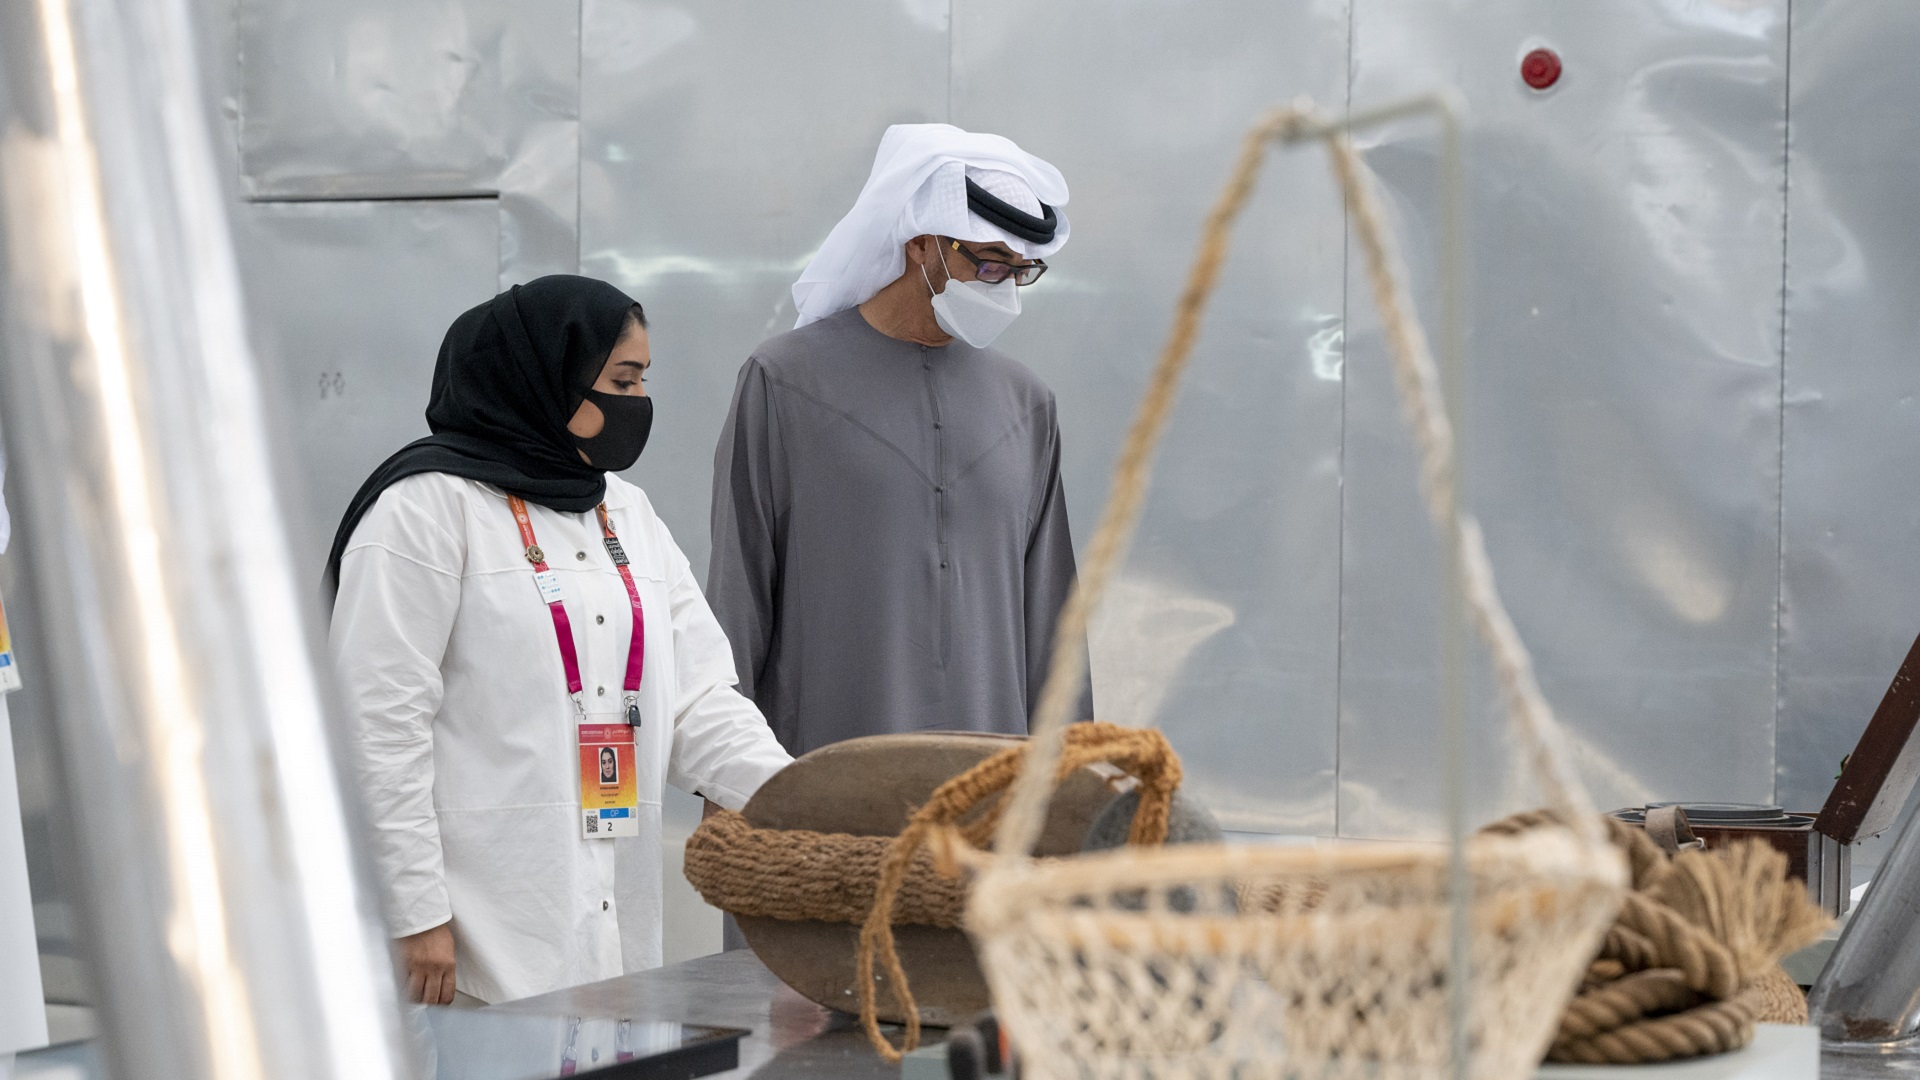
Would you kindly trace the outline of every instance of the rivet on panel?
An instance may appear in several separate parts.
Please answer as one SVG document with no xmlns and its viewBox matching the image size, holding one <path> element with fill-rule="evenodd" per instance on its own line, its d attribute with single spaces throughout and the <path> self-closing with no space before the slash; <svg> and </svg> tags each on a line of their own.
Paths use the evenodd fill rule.
<svg viewBox="0 0 1920 1080">
<path fill-rule="evenodd" d="M 1541 47 L 1530 51 L 1522 58 L 1520 71 L 1523 81 L 1534 90 L 1545 90 L 1559 82 L 1563 69 L 1560 57 L 1552 49 Z"/>
</svg>

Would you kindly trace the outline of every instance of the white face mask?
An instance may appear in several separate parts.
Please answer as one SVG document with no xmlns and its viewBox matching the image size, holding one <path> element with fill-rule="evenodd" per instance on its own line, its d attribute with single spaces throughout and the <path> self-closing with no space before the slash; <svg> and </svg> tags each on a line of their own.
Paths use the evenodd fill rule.
<svg viewBox="0 0 1920 1080">
<path fill-rule="evenodd" d="M 986 348 L 1021 313 L 1021 305 L 1016 284 L 1012 278 L 993 285 L 978 281 L 954 281 L 949 274 L 942 291 L 933 293 L 931 300 L 937 324 L 945 332 L 977 348 Z M 923 264 L 922 271 L 932 293 L 933 288 Z M 945 269 L 944 255 L 942 251 L 942 264 Z"/>
</svg>

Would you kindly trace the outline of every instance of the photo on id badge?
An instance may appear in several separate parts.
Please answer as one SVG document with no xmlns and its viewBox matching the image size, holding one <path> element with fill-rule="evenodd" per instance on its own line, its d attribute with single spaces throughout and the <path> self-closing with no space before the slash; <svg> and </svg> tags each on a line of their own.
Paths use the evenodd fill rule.
<svg viewBox="0 0 1920 1080">
<path fill-rule="evenodd" d="M 638 835 L 637 808 L 637 786 L 634 764 L 635 747 L 633 729 L 624 723 L 579 725 L 580 769 L 580 791 L 583 837 L 591 839 Z"/>
</svg>

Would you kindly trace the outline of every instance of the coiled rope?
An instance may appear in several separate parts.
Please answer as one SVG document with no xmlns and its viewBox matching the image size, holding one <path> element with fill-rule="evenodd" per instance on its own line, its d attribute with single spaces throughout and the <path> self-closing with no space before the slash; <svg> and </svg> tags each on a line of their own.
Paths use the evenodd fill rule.
<svg viewBox="0 0 1920 1080">
<path fill-rule="evenodd" d="M 1734 1051 L 1750 1042 L 1755 1022 L 1805 1023 L 1805 998 L 1777 964 L 1782 956 L 1817 939 L 1827 923 L 1824 914 L 1807 900 L 1803 884 L 1786 876 L 1786 857 L 1763 844 L 1749 842 L 1718 850 L 1665 854 L 1642 830 L 1606 816 L 1609 839 L 1627 857 L 1633 887 L 1590 968 L 1587 983 L 1568 1006 L 1548 1051 L 1548 1061 L 1589 1064 L 1639 1064 Z M 1482 832 L 1507 835 L 1561 823 L 1559 815 L 1544 810 L 1519 814 L 1486 827 Z"/>
</svg>

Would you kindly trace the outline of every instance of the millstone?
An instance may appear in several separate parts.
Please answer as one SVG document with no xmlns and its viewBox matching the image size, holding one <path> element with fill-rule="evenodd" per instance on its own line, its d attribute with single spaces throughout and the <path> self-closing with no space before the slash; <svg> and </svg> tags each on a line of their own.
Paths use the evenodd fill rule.
<svg viewBox="0 0 1920 1080">
<path fill-rule="evenodd" d="M 923 732 L 865 737 L 838 743 L 810 752 L 767 781 L 742 811 L 754 827 L 892 837 L 901 831 L 914 811 L 943 783 L 1022 740 L 1015 736 L 952 732 Z M 757 957 L 792 989 L 818 1004 L 847 1013 L 859 1012 L 854 969 L 860 927 L 847 924 L 742 916 L 736 920 Z M 971 944 L 963 930 L 898 925 L 895 942 L 925 1025 L 949 1027 L 988 1008 L 990 997 Z M 1055 794 L 1036 855 L 1065 855 L 1080 851 L 1094 821 L 1128 782 L 1114 770 L 1080 768 Z M 903 1021 L 881 975 L 880 1019 L 895 1023 Z"/>
</svg>

